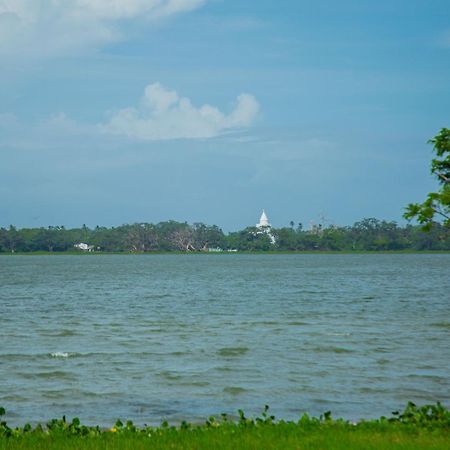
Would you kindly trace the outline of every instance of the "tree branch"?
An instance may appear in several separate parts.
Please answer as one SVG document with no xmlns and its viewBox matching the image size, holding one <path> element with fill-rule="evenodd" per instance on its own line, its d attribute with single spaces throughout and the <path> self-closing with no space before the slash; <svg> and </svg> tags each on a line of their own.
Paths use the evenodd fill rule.
<svg viewBox="0 0 450 450">
<path fill-rule="evenodd" d="M 450 179 L 445 176 L 444 175 L 440 173 L 436 173 L 438 176 L 439 177 L 445 182 L 443 183 L 450 183 Z"/>
<path fill-rule="evenodd" d="M 434 207 L 432 207 L 432 210 L 436 213 L 449 220 L 450 220 L 450 216 L 442 212 L 441 210 Z"/>
</svg>

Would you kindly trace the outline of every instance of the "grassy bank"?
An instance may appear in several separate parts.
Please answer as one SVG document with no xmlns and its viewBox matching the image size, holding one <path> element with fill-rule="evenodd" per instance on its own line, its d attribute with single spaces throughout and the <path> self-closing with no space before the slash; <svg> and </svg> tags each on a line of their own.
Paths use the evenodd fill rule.
<svg viewBox="0 0 450 450">
<path fill-rule="evenodd" d="M 160 436 L 150 437 L 139 435 L 104 435 L 91 438 L 56 436 L 49 437 L 37 436 L 29 436 L 19 439 L 0 441 L 0 449 L 70 450 L 81 449 L 91 450 L 98 449 L 150 449 L 159 450 L 172 449 L 221 450 L 254 449 L 313 450 L 317 449 L 344 450 L 362 449 L 423 450 L 448 450 L 450 443 L 448 435 L 428 432 L 408 432 L 404 430 L 393 431 L 355 430 L 331 429 L 314 431 L 307 433 L 285 425 L 277 425 L 271 429 L 205 430 L 196 430 L 192 432 L 173 431 L 164 433 Z"/>
<path fill-rule="evenodd" d="M 319 418 L 312 418 L 306 415 L 296 422 L 276 421 L 274 417 L 269 415 L 267 408 L 258 419 L 246 418 L 241 410 L 239 420 L 229 420 L 224 414 L 219 418 L 211 418 L 201 425 L 191 425 L 184 422 L 179 427 L 172 427 L 165 423 L 158 427 L 149 427 L 137 428 L 129 421 L 125 424 L 119 421 L 110 429 L 82 426 L 77 418 L 68 423 L 65 419 L 51 421 L 45 426 L 38 426 L 33 429 L 29 425 L 11 430 L 4 421 L 0 426 L 0 449 L 146 449 L 218 449 L 303 449 L 307 450 L 324 449 L 342 450 L 365 449 L 438 449 L 447 450 L 450 446 L 450 412 L 439 404 L 424 406 L 419 408 L 410 403 L 402 414 L 397 414 L 392 417 L 353 424 L 343 420 L 335 420 L 327 413 Z"/>
</svg>

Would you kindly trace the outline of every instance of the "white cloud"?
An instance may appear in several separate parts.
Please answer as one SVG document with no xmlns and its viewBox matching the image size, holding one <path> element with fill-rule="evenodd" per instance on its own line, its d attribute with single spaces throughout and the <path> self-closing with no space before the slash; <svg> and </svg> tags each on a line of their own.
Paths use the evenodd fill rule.
<svg viewBox="0 0 450 450">
<path fill-rule="evenodd" d="M 120 142 L 116 136 L 145 141 L 184 139 L 204 139 L 216 137 L 231 131 L 236 141 L 245 140 L 247 136 L 238 133 L 251 125 L 258 113 L 260 106 L 251 94 L 242 94 L 237 97 L 234 107 L 227 115 L 216 107 L 206 104 L 198 107 L 194 106 L 188 98 L 179 96 L 175 91 L 167 89 L 158 83 L 147 85 L 139 106 L 122 109 L 113 114 L 108 122 L 97 124 L 78 122 L 61 111 L 44 119 L 32 122 L 26 122 L 12 114 L 0 112 L 0 148 L 35 149 L 65 147 L 70 143 L 81 142 Z"/>
<path fill-rule="evenodd" d="M 0 0 L 0 54 L 12 56 L 43 57 L 65 54 L 76 51 L 94 48 L 121 39 L 119 25 L 121 21 L 139 18 L 150 19 L 158 19 L 194 9 L 204 4 L 207 0 Z"/>
<path fill-rule="evenodd" d="M 139 107 L 130 107 L 122 109 L 115 113 L 107 124 L 99 125 L 103 132 L 122 135 L 141 140 L 160 140 L 190 138 L 209 138 L 217 136 L 226 131 L 250 126 L 259 110 L 259 104 L 251 94 L 242 94 L 238 96 L 234 109 L 227 116 L 217 108 L 207 104 L 196 108 L 188 98 L 179 96 L 176 92 L 167 89 L 157 82 L 146 87 Z"/>
<path fill-rule="evenodd" d="M 64 113 L 62 112 L 52 115 L 48 118 L 34 125 L 34 131 L 41 136 L 45 136 L 48 139 L 73 137 L 75 136 L 92 137 L 99 133 L 95 125 L 81 123 L 69 117 Z"/>
</svg>

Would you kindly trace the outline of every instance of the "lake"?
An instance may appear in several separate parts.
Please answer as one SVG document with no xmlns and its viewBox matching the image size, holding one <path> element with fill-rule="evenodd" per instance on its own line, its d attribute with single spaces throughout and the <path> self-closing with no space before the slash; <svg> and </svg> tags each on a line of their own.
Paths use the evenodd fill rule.
<svg viewBox="0 0 450 450">
<path fill-rule="evenodd" d="M 140 424 L 158 424 L 166 418 L 170 422 L 205 420 L 210 414 L 235 413 L 239 407 L 249 414 L 258 414 L 267 403 L 277 418 L 296 419 L 305 411 L 316 416 L 330 409 L 334 415 L 353 420 L 388 415 L 411 400 L 420 404 L 438 401 L 450 405 L 450 254 L 297 254 L 287 255 L 203 254 L 173 255 L 110 255 L 0 256 L 0 405 L 7 409 L 6 421 L 11 424 L 42 421 L 65 414 L 91 424 L 110 425 L 118 418 L 131 419 Z"/>
</svg>

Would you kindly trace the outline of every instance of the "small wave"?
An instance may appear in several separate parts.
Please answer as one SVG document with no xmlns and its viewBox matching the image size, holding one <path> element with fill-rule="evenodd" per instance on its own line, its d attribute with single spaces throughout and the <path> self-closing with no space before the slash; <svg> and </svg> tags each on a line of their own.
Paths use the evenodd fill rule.
<svg viewBox="0 0 450 450">
<path fill-rule="evenodd" d="M 333 347 L 329 350 L 335 353 L 353 353 L 353 350 L 347 349 L 348 348 L 337 347 Z"/>
<path fill-rule="evenodd" d="M 374 349 L 373 348 L 373 352 L 378 353 L 390 353 L 391 351 L 391 349 L 384 347 L 378 347 Z"/>
<path fill-rule="evenodd" d="M 437 368 L 433 365 L 427 364 L 422 364 L 418 366 L 417 365 L 417 369 L 424 370 L 433 370 Z"/>
<path fill-rule="evenodd" d="M 16 353 L 6 353 L 4 354 L 0 354 L 0 357 L 2 361 L 13 361 L 30 360 L 34 360 L 38 359 L 41 355 L 35 355 Z"/>
<path fill-rule="evenodd" d="M 233 370 L 232 368 L 227 366 L 222 366 L 224 367 L 217 367 L 216 370 L 222 372 L 232 372 Z"/>
<path fill-rule="evenodd" d="M 2 401 L 7 402 L 24 402 L 28 400 L 27 398 L 17 394 L 9 394 L 11 395 L 2 396 Z"/>
<path fill-rule="evenodd" d="M 183 351 L 176 351 L 168 353 L 169 355 L 174 356 L 183 356 L 188 354 L 191 352 Z M 165 353 L 164 354 L 165 356 Z"/>
<path fill-rule="evenodd" d="M 79 334 L 79 333 L 73 330 L 71 330 L 65 329 L 67 330 L 62 330 L 56 334 L 54 336 L 61 337 L 78 336 Z"/>
<path fill-rule="evenodd" d="M 233 395 L 239 395 L 244 393 L 248 391 L 244 388 L 240 387 L 231 386 L 229 387 L 225 387 L 223 390 L 225 393 Z"/>
<path fill-rule="evenodd" d="M 320 353 L 328 353 L 326 352 L 341 354 L 352 353 L 355 351 L 346 348 L 340 347 L 318 347 L 313 350 Z"/>
<path fill-rule="evenodd" d="M 158 375 L 165 379 L 173 381 L 182 379 L 182 375 L 173 372 L 167 371 L 163 371 L 158 373 Z"/>
<path fill-rule="evenodd" d="M 57 389 L 55 390 L 44 390 L 40 392 L 43 397 L 47 399 L 61 399 L 63 396 L 68 394 L 68 392 L 64 390 Z M 79 392 L 76 392 L 76 395 L 79 396 Z"/>
<path fill-rule="evenodd" d="M 351 336 L 351 333 L 339 333 L 333 332 L 335 333 L 326 333 L 327 336 L 341 336 L 346 337 Z"/>
<path fill-rule="evenodd" d="M 205 387 L 210 386 L 211 383 L 207 381 L 203 381 L 199 380 L 200 381 L 189 381 L 181 383 L 184 386 L 201 387 Z"/>
<path fill-rule="evenodd" d="M 450 323 L 448 322 L 436 322 L 438 323 L 433 323 L 430 325 L 437 328 L 450 329 Z"/>
<path fill-rule="evenodd" d="M 67 329 L 65 329 L 63 330 L 48 332 L 49 331 L 38 333 L 43 336 L 56 337 L 65 337 L 76 336 L 80 334 L 75 331 Z"/>
<path fill-rule="evenodd" d="M 380 394 L 385 392 L 385 390 L 381 388 L 376 388 L 364 386 L 360 388 L 359 387 L 358 391 L 364 394 Z"/>
<path fill-rule="evenodd" d="M 67 352 L 53 352 L 52 354 L 51 352 L 49 356 L 53 358 L 69 358 L 67 357 L 72 356 L 74 355 Z"/>
<path fill-rule="evenodd" d="M 145 299 L 163 299 L 171 296 L 171 294 L 167 293 L 163 294 L 153 294 L 144 296 Z"/>
<path fill-rule="evenodd" d="M 439 383 L 444 384 L 447 382 L 447 379 L 437 375 L 427 374 L 410 374 L 405 377 L 412 379 L 423 380 L 430 380 L 430 381 Z"/>
<path fill-rule="evenodd" d="M 217 353 L 219 356 L 230 357 L 234 357 L 243 355 L 248 352 L 249 349 L 246 347 L 225 347 L 218 350 Z"/>
<path fill-rule="evenodd" d="M 102 392 L 84 391 L 80 391 L 79 394 L 75 394 L 79 397 L 89 399 L 110 399 L 108 400 L 115 399 L 123 399 L 123 392 L 118 392 L 112 391 Z"/>
<path fill-rule="evenodd" d="M 29 379 L 36 379 L 51 380 L 55 379 L 70 380 L 76 379 L 76 377 L 71 373 L 63 371 L 45 371 L 41 372 L 30 373 L 26 372 L 17 374 L 22 378 Z"/>
<path fill-rule="evenodd" d="M 59 351 L 45 354 L 29 355 L 35 357 L 40 357 L 45 356 L 45 357 L 66 359 L 67 358 L 89 358 L 106 359 L 111 360 L 112 357 L 117 361 L 118 358 L 125 357 L 128 362 L 130 357 L 135 356 L 140 358 L 152 356 L 156 356 L 167 355 L 167 353 L 155 352 L 88 352 L 84 353 L 74 352 L 64 352 Z"/>
<path fill-rule="evenodd" d="M 376 360 L 377 364 L 381 365 L 385 365 L 390 363 L 391 362 L 390 360 L 385 358 L 381 358 L 381 359 Z"/>
</svg>

